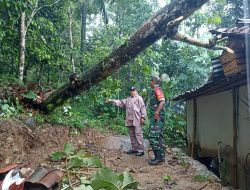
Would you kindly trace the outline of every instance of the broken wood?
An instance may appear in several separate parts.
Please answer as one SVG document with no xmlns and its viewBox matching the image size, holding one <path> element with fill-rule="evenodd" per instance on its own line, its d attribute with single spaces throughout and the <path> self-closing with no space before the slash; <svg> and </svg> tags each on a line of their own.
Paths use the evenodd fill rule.
<svg viewBox="0 0 250 190">
<path fill-rule="evenodd" d="M 122 45 L 116 49 L 107 57 L 101 61 L 90 70 L 84 73 L 79 79 L 79 83 L 75 85 L 71 85 L 67 83 L 50 95 L 44 102 L 40 104 L 40 109 L 47 113 L 51 111 L 57 107 L 61 105 L 68 99 L 72 97 L 76 96 L 102 81 L 139 54 L 148 47 L 164 36 L 170 37 L 175 35 L 174 28 L 178 27 L 181 21 L 182 21 L 191 15 L 209 0 L 174 0 L 169 4 L 164 7 L 160 10 L 141 27 Z"/>
<path fill-rule="evenodd" d="M 193 45 L 200 47 L 201 47 L 213 50 L 223 50 L 230 53 L 234 53 L 234 52 L 231 48 L 223 46 L 221 46 L 217 45 L 217 40 L 211 40 L 207 42 L 203 41 L 201 41 L 190 36 L 177 32 L 175 36 L 172 38 L 175 40 L 180 41 Z"/>
<path fill-rule="evenodd" d="M 208 186 L 210 183 L 209 181 L 208 183 L 207 183 L 201 187 L 196 190 L 201 190 Z"/>
<path fill-rule="evenodd" d="M 239 120 L 239 87 L 235 87 L 234 89 L 233 87 L 233 177 L 232 175 L 233 180 L 233 184 L 234 188 L 238 189 L 238 146 L 237 142 L 238 138 Z"/>
</svg>

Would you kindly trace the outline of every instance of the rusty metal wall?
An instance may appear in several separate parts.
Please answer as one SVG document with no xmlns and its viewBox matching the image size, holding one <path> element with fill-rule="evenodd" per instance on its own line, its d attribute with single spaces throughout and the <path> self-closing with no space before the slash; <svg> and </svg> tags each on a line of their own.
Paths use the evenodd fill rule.
<svg viewBox="0 0 250 190">
<path fill-rule="evenodd" d="M 249 109 L 247 92 L 247 88 L 246 86 L 242 86 L 241 88 L 240 86 L 239 96 L 240 100 L 239 101 L 239 119 L 238 140 L 237 142 L 238 146 L 238 181 L 241 188 L 241 189 L 245 189 L 250 190 L 250 173 L 247 174 L 245 166 L 245 162 L 247 154 L 250 153 L 250 120 Z"/>
<path fill-rule="evenodd" d="M 187 106 L 186 111 L 187 109 L 187 118 L 186 116 L 187 120 L 187 134 L 188 144 L 189 156 L 191 153 L 191 145 L 193 138 L 193 122 L 194 124 L 193 120 L 194 122 L 193 117 L 193 100 L 188 100 L 186 106 Z"/>
</svg>

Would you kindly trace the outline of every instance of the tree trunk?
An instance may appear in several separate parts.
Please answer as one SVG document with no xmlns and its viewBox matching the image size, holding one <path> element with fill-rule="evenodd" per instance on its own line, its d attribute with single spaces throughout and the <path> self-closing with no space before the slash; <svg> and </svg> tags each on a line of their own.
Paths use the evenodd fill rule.
<svg viewBox="0 0 250 190">
<path fill-rule="evenodd" d="M 22 12 L 20 18 L 20 27 L 19 31 L 20 35 L 19 46 L 19 62 L 18 77 L 20 81 L 23 81 L 24 75 L 25 56 L 25 41 L 26 36 L 25 19 L 25 12 Z"/>
<path fill-rule="evenodd" d="M 87 18 L 87 7 L 86 2 L 83 2 L 81 6 L 81 22 L 82 20 L 81 25 L 81 42 L 80 49 L 81 55 L 81 59 L 80 64 L 82 73 L 84 70 L 84 59 L 83 55 L 85 51 L 86 36 L 86 32 Z"/>
<path fill-rule="evenodd" d="M 19 31 L 20 35 L 19 46 L 19 62 L 18 73 L 18 77 L 20 81 L 23 81 L 24 75 L 25 57 L 26 42 L 26 37 L 27 31 L 36 13 L 43 8 L 48 7 L 50 7 L 56 4 L 62 0 L 57 0 L 51 4 L 40 6 L 42 7 L 38 7 L 39 0 L 36 0 L 35 2 L 35 6 L 30 15 L 30 16 L 27 17 L 27 23 L 25 23 L 26 18 L 25 13 L 26 12 L 22 12 L 20 16 L 20 27 Z"/>
<path fill-rule="evenodd" d="M 70 60 L 72 68 L 72 72 L 75 73 L 76 73 L 76 70 L 74 60 L 73 50 L 74 46 L 73 41 L 72 26 L 72 16 L 73 12 L 71 8 L 69 7 L 68 11 L 69 27 L 69 31 L 70 47 Z"/>
<path fill-rule="evenodd" d="M 69 83 L 64 84 L 64 85 L 49 96 L 41 105 L 41 109 L 47 112 L 52 110 L 58 106 L 63 104 L 66 100 L 74 96 L 78 95 L 82 92 L 87 90 L 101 81 L 105 79 L 124 65 L 130 60 L 134 58 L 144 50 L 151 45 L 164 36 L 170 37 L 174 36 L 176 32 L 173 32 L 173 28 L 178 26 L 180 22 L 189 16 L 209 0 L 174 0 L 168 5 L 164 7 L 159 11 L 131 36 L 129 40 L 115 50 L 107 57 L 101 61 L 96 65 L 88 72 L 83 74 L 81 78 Z"/>
<path fill-rule="evenodd" d="M 86 27 L 87 15 L 87 11 L 86 4 L 87 3 L 83 2 L 81 8 L 81 22 L 82 20 L 81 27 L 81 49 L 80 47 L 81 52 L 84 52 L 85 48 L 86 32 Z"/>
</svg>

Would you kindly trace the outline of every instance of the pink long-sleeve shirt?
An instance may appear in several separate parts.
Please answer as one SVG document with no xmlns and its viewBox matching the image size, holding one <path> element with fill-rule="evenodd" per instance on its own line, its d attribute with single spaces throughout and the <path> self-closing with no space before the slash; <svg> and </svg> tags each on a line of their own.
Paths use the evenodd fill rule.
<svg viewBox="0 0 250 190">
<path fill-rule="evenodd" d="M 115 105 L 126 109 L 126 116 L 125 125 L 128 126 L 140 126 L 141 124 L 141 118 L 145 118 L 146 116 L 146 110 L 144 102 L 142 97 L 138 95 L 136 95 L 133 97 L 131 96 L 125 99 L 119 100 L 114 100 L 112 101 Z"/>
</svg>

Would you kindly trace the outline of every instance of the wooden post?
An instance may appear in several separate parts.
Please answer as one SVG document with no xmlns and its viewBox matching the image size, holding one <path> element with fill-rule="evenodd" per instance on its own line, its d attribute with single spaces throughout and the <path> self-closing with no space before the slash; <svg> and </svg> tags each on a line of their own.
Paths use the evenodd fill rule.
<svg viewBox="0 0 250 190">
<path fill-rule="evenodd" d="M 187 108 L 188 104 L 186 100 L 185 111 L 185 119 L 186 123 L 185 126 L 186 140 L 185 138 L 186 142 L 186 146 L 188 147 L 188 154 L 192 153 L 191 152 L 191 147 L 189 145 L 188 128 L 188 113 Z"/>
<path fill-rule="evenodd" d="M 236 86 L 233 90 L 233 184 L 234 188 L 238 188 L 238 182 L 237 177 L 238 173 L 237 171 L 238 167 L 237 162 L 238 155 L 237 142 L 237 132 L 239 124 L 239 88 L 237 87 Z"/>
<path fill-rule="evenodd" d="M 191 157 L 193 157 L 194 159 L 195 155 L 195 150 L 196 140 L 197 124 L 197 99 L 195 99 L 197 98 L 193 99 L 193 131 L 192 144 L 191 153 Z"/>
</svg>

